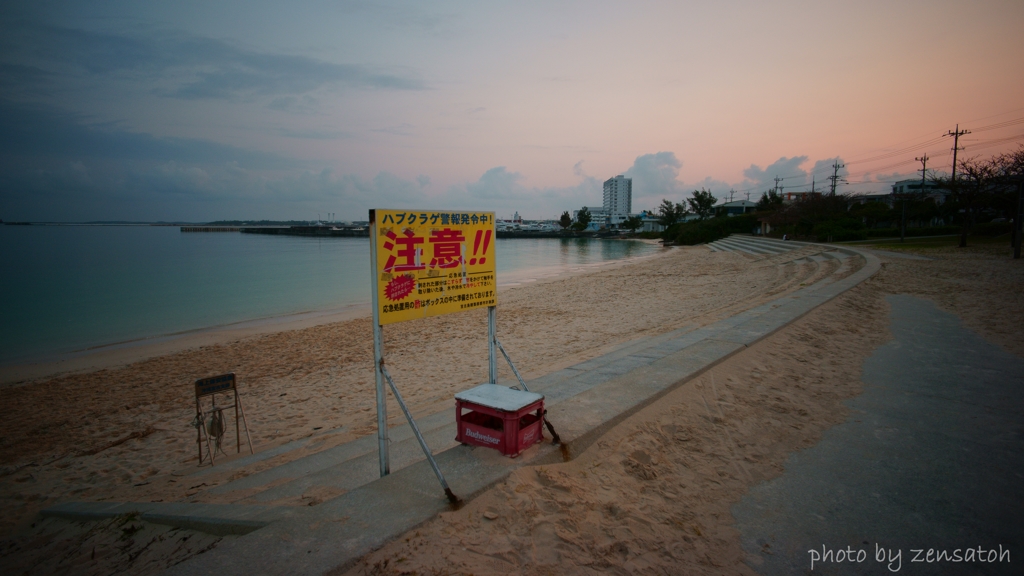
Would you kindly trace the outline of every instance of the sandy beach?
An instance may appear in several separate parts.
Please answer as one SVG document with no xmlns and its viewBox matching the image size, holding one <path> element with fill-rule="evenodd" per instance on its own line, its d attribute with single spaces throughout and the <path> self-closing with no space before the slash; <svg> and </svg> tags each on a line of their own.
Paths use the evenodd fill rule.
<svg viewBox="0 0 1024 576">
<path fill-rule="evenodd" d="M 974 331 L 1024 357 L 1020 326 L 1024 316 L 1024 267 L 1006 257 L 1004 246 L 983 248 L 927 250 L 928 261 L 882 255 L 883 269 L 873 278 L 623 422 L 575 460 L 564 464 L 525 468 L 458 511 L 449 512 L 364 559 L 353 573 L 514 572 L 530 567 L 572 573 L 611 569 L 666 571 L 685 563 L 699 573 L 748 572 L 728 509 L 751 485 L 778 474 L 788 453 L 814 443 L 824 430 L 847 417 L 842 401 L 859 393 L 859 364 L 887 338 L 885 293 L 925 295 L 963 318 Z M 0 389 L 6 417 L 0 427 L 0 488 L 6 556 L 49 528 L 27 525 L 46 505 L 67 500 L 166 501 L 218 501 L 179 478 L 197 462 L 191 384 L 196 378 L 231 371 L 238 375 L 256 451 L 312 435 L 317 439 L 305 448 L 238 470 L 203 477 L 207 487 L 374 432 L 374 399 L 369 317 L 362 317 L 290 330 L 256 334 L 91 371 L 29 381 Z M 654 258 L 528 282 L 499 290 L 498 335 L 528 379 L 595 356 L 619 343 L 664 332 L 686 324 L 702 325 L 763 303 L 833 271 L 835 267 L 792 264 L 793 254 L 761 259 L 696 247 L 667 249 Z M 425 414 L 450 408 L 454 393 L 486 380 L 485 313 L 476 311 L 393 326 L 384 332 L 388 364 L 414 413 Z M 39 551 L 56 548 L 73 557 L 81 537 L 47 535 Z M 314 505 L 332 493 L 281 504 Z M 393 425 L 402 418 L 397 406 L 388 406 Z M 503 365 L 501 377 L 513 377 Z"/>
<path fill-rule="evenodd" d="M 842 402 L 861 392 L 860 368 L 865 358 L 889 338 L 885 294 L 902 293 L 928 297 L 962 318 L 973 331 L 1024 358 L 1024 264 L 1009 259 L 1004 245 L 958 250 L 953 248 L 923 251 L 931 261 L 881 255 L 884 268 L 871 279 L 731 359 L 620 424 L 579 457 L 568 463 L 524 468 L 461 510 L 446 513 L 367 556 L 347 574 L 476 573 L 677 573 L 682 566 L 692 574 L 751 574 L 762 559 L 743 552 L 729 509 L 750 487 L 780 474 L 790 452 L 812 446 L 829 427 L 845 420 L 849 412 Z"/>
</svg>

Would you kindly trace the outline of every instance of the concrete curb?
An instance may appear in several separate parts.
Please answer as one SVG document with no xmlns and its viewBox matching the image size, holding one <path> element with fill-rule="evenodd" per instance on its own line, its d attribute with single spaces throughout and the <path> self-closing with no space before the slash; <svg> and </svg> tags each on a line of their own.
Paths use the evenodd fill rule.
<svg viewBox="0 0 1024 576">
<path fill-rule="evenodd" d="M 295 516 L 297 511 L 284 507 L 273 507 L 225 504 L 150 503 L 87 502 L 68 502 L 45 509 L 40 514 L 45 517 L 56 517 L 76 521 L 95 521 L 133 514 L 143 521 L 198 531 L 219 536 L 230 535 L 245 535 L 274 522 Z"/>
</svg>

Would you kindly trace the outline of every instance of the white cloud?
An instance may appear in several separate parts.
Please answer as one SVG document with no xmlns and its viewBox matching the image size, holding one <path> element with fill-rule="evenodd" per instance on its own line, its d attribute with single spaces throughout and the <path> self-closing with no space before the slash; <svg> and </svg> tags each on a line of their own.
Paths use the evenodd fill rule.
<svg viewBox="0 0 1024 576">
<path fill-rule="evenodd" d="M 776 186 L 775 178 L 781 178 L 780 185 L 785 186 L 803 185 L 808 182 L 807 171 L 800 167 L 809 160 L 807 156 L 795 156 L 793 157 L 782 157 L 763 169 L 752 163 L 743 173 L 745 180 L 739 185 L 740 189 L 746 189 L 753 188 L 757 194 Z"/>
<path fill-rule="evenodd" d="M 451 186 L 444 195 L 434 198 L 438 206 L 463 206 L 469 209 L 494 211 L 500 215 L 510 215 L 517 211 L 526 219 L 556 219 L 563 211 L 577 209 L 585 205 L 600 204 L 602 199 L 601 184 L 597 179 L 583 174 L 579 163 L 573 168 L 580 181 L 573 185 L 560 187 L 529 187 L 524 184 L 525 178 L 521 173 L 509 170 L 502 165 L 488 170 L 475 182 Z"/>
<path fill-rule="evenodd" d="M 716 196 L 723 197 L 731 186 L 727 183 L 708 177 L 700 181 L 687 183 L 679 180 L 678 175 L 683 163 L 672 152 L 665 151 L 656 153 L 642 155 L 637 157 L 632 167 L 625 171 L 624 175 L 633 178 L 633 212 L 654 209 L 664 198 L 678 203 L 689 197 L 694 190 L 704 189 L 712 191 Z"/>
<path fill-rule="evenodd" d="M 509 199 L 523 194 L 525 189 L 519 185 L 522 175 L 517 172 L 509 172 L 503 165 L 486 171 L 477 182 L 464 185 L 467 193 L 472 197 L 483 199 Z"/>
<path fill-rule="evenodd" d="M 682 163 L 673 152 L 663 152 L 642 155 L 636 158 L 632 167 L 627 170 L 624 175 L 633 179 L 634 198 L 653 197 L 662 197 L 669 198 L 678 196 L 682 191 L 682 183 L 678 181 L 678 176 Z"/>
</svg>

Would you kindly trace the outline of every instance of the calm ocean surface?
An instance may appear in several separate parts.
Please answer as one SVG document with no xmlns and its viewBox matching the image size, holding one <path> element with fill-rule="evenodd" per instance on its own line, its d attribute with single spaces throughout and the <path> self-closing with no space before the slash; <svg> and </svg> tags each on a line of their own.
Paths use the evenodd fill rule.
<svg viewBox="0 0 1024 576">
<path fill-rule="evenodd" d="M 364 238 L 312 238 L 233 233 L 181 233 L 178 227 L 130 226 L 1 226 L 0 234 L 0 364 L 45 359 L 86 348 L 302 312 L 327 310 L 370 301 L 368 240 Z M 555 270 L 648 254 L 659 248 L 639 242 L 585 239 L 498 239 L 496 245 L 499 284 L 517 275 Z"/>
</svg>

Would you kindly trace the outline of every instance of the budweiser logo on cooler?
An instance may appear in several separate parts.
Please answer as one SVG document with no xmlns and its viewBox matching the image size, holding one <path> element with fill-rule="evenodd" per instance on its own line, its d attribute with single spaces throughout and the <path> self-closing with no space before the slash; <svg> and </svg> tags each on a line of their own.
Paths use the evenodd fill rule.
<svg viewBox="0 0 1024 576">
<path fill-rule="evenodd" d="M 500 441 L 500 439 L 487 435 L 479 433 L 471 429 L 466 428 L 465 433 L 466 436 L 474 439 L 493 444 L 498 444 Z"/>
</svg>

